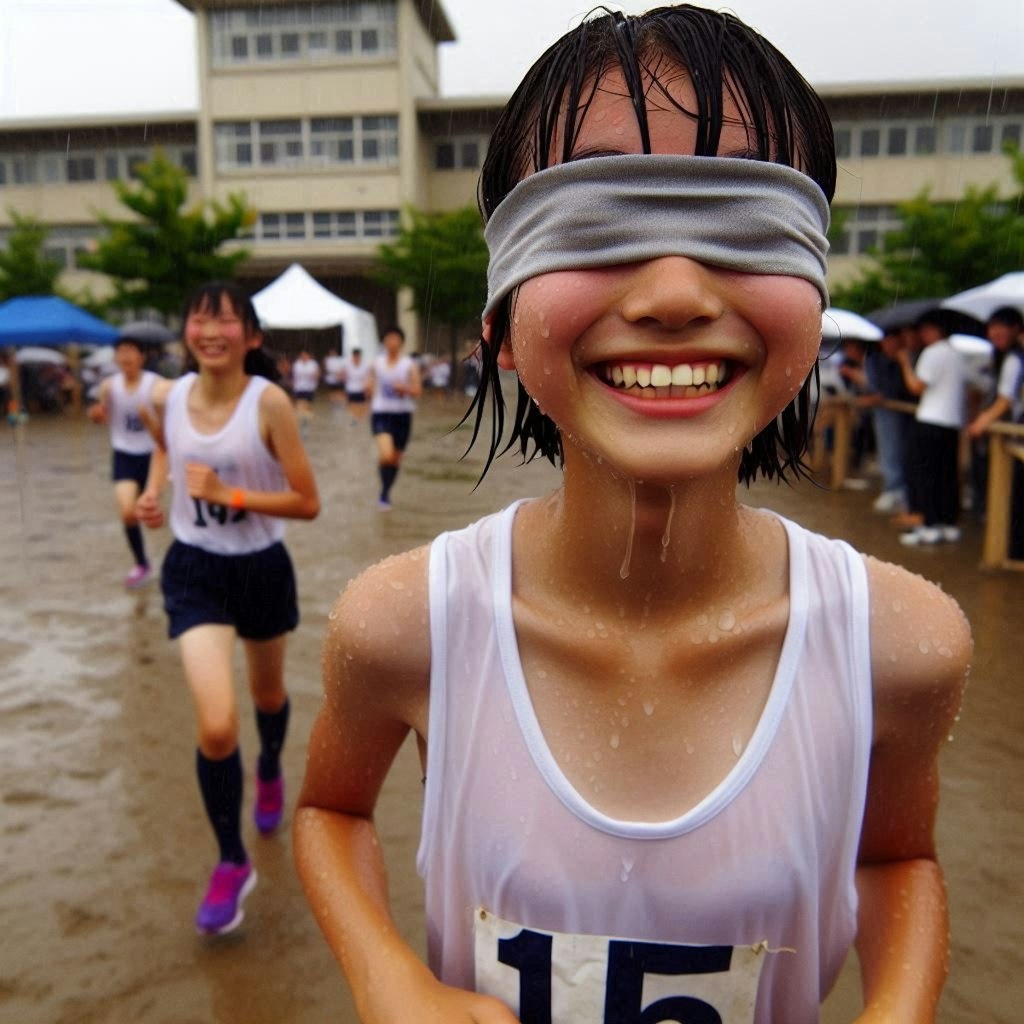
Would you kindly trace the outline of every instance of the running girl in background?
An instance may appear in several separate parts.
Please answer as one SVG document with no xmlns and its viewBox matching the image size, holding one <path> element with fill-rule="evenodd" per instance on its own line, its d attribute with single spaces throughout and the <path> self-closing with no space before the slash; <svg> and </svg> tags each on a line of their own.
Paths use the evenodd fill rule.
<svg viewBox="0 0 1024 1024">
<path fill-rule="evenodd" d="M 151 570 L 136 512 L 136 502 L 146 483 L 154 442 L 144 423 L 143 411 L 149 404 L 154 384 L 160 379 L 156 373 L 143 369 L 145 357 L 140 344 L 132 338 L 122 336 L 115 344 L 115 359 L 119 371 L 101 382 L 95 403 L 88 408 L 88 415 L 93 422 L 109 424 L 112 449 L 112 475 L 115 499 L 124 530 L 135 564 L 123 581 L 127 589 L 139 589 L 150 579 Z"/>
<path fill-rule="evenodd" d="M 283 676 L 286 636 L 299 623 L 293 563 L 283 545 L 284 519 L 313 519 L 320 511 L 317 490 L 290 400 L 279 387 L 246 371 L 260 364 L 261 333 L 255 312 L 246 294 L 234 283 L 210 283 L 190 296 L 184 309 L 184 340 L 198 371 L 153 388 L 154 432 L 159 444 L 146 487 L 137 504 L 138 518 L 149 527 L 163 523 L 160 494 L 169 473 L 174 482 L 169 522 L 175 538 L 163 561 L 162 583 L 171 639 L 178 639 L 186 679 L 194 701 L 198 725 L 197 773 L 204 804 L 219 847 L 219 858 L 195 921 L 203 933 L 229 932 L 243 920 L 242 902 L 257 881 L 240 834 L 243 779 L 233 668 L 235 638 L 242 639 L 261 746 L 256 775 L 255 824 L 263 835 L 275 831 L 283 814 L 283 782 L 280 759 L 290 709 Z"/>
<path fill-rule="evenodd" d="M 385 351 L 376 357 L 367 379 L 367 390 L 371 397 L 371 423 L 378 450 L 378 469 L 381 485 L 378 507 L 385 511 L 391 509 L 390 492 L 398 474 L 402 456 L 410 438 L 413 413 L 422 391 L 421 373 L 415 361 L 401 352 L 406 337 L 400 327 L 391 327 L 383 332 L 382 343 Z"/>
<path fill-rule="evenodd" d="M 349 424 L 354 425 L 365 418 L 369 406 L 367 398 L 367 382 L 371 367 L 362 360 L 362 349 L 354 348 L 351 352 L 346 364 L 344 374 L 346 402 L 351 419 Z"/>
<path fill-rule="evenodd" d="M 295 403 L 302 436 L 305 437 L 308 430 L 308 425 L 313 416 L 313 404 L 321 372 L 320 366 L 307 350 L 302 350 L 292 366 L 292 381 Z"/>
<path fill-rule="evenodd" d="M 313 910 L 348 980 L 363 1022 L 537 1022 L 662 1021 L 812 1024 L 856 936 L 866 996 L 861 1024 L 933 1022 L 947 963 L 947 907 L 934 844 L 938 755 L 957 711 L 972 642 L 955 602 L 920 578 L 736 500 L 736 480 L 799 476 L 810 427 L 809 381 L 820 346 L 828 209 L 836 178 L 832 128 L 821 100 L 776 49 L 732 16 L 681 5 L 634 17 L 606 14 L 586 21 L 545 52 L 508 103 L 489 145 L 479 189 L 491 254 L 477 413 L 492 402 L 491 457 L 503 446 L 499 367 L 519 375 L 511 438 L 527 460 L 538 453 L 564 466 L 563 486 L 368 570 L 342 595 L 326 636 L 324 704 L 314 728 L 295 830 L 296 861 Z M 392 922 L 373 811 L 388 768 L 410 730 L 416 733 L 426 776 L 419 869 L 425 879 L 429 969 L 420 962 Z"/>
<path fill-rule="evenodd" d="M 323 378 L 328 391 L 332 412 L 336 412 L 341 409 L 344 401 L 345 389 L 344 381 L 346 360 L 336 349 L 332 348 L 328 352 L 324 360 L 324 371 Z"/>
</svg>

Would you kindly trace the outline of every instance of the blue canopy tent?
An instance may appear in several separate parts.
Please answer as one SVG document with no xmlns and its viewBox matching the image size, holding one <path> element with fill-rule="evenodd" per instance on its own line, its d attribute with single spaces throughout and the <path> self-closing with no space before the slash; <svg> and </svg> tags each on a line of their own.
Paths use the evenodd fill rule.
<svg viewBox="0 0 1024 1024">
<path fill-rule="evenodd" d="M 113 327 L 58 296 L 26 296 L 14 298 L 0 304 L 0 347 L 27 345 L 63 345 L 72 343 L 101 344 L 113 344 L 119 332 Z"/>
<path fill-rule="evenodd" d="M 19 375 L 13 356 L 18 346 L 53 346 L 73 344 L 113 344 L 118 336 L 118 330 L 69 302 L 57 296 L 25 296 L 14 298 L 0 304 L 0 349 L 6 348 L 11 350 L 8 356 L 10 393 L 8 407 L 8 418 L 14 423 L 21 415 L 21 400 Z"/>
</svg>

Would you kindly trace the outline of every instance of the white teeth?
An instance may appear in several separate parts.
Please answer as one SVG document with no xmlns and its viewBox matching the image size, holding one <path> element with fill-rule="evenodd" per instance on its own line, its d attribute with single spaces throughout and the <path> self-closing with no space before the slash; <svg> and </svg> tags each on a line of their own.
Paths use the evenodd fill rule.
<svg viewBox="0 0 1024 1024">
<path fill-rule="evenodd" d="M 718 364 L 713 363 L 706 366 L 705 377 L 705 381 L 709 384 L 714 384 L 718 382 L 719 378 L 719 373 Z"/>
<path fill-rule="evenodd" d="M 614 366 L 611 373 L 612 381 L 615 385 L 622 385 L 624 380 L 623 369 L 619 366 Z"/>
<path fill-rule="evenodd" d="M 628 388 L 634 386 L 637 382 L 637 374 L 635 368 L 631 366 L 622 366 L 623 385 Z"/>
<path fill-rule="evenodd" d="M 687 364 L 677 364 L 672 371 L 672 385 L 688 386 L 692 384 L 693 380 L 692 368 Z"/>
<path fill-rule="evenodd" d="M 693 386 L 699 386 L 705 382 L 705 368 L 702 366 L 698 366 L 693 369 Z"/>
<path fill-rule="evenodd" d="M 636 371 L 636 383 L 642 387 L 648 387 L 651 383 L 651 367 L 638 367 Z"/>
<path fill-rule="evenodd" d="M 655 387 L 663 387 L 670 386 L 672 382 L 672 371 L 668 366 L 657 364 L 651 367 L 651 385 Z"/>
</svg>

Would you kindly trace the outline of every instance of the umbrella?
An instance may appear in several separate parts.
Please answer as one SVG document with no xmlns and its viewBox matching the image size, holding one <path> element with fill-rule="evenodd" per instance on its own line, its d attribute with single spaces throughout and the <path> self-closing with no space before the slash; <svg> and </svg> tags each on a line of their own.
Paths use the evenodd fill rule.
<svg viewBox="0 0 1024 1024">
<path fill-rule="evenodd" d="M 896 302 L 868 313 L 867 318 L 885 330 L 896 329 L 906 326 L 913 326 L 918 319 L 926 313 L 941 311 L 944 325 L 950 333 L 969 334 L 982 337 L 985 332 L 984 324 L 973 316 L 963 312 L 943 307 L 944 300 L 937 298 L 925 298 Z"/>
<path fill-rule="evenodd" d="M 142 344 L 160 345 L 176 339 L 175 333 L 162 324 L 155 321 L 140 320 L 127 323 L 119 327 L 117 336 L 118 340 L 129 339 Z"/>
<path fill-rule="evenodd" d="M 71 343 L 112 343 L 118 334 L 114 328 L 71 303 L 56 296 L 23 296 L 14 298 L 0 304 L 0 346 L 47 345 L 61 345 Z"/>
<path fill-rule="evenodd" d="M 950 297 L 942 303 L 943 307 L 968 314 L 981 320 L 986 320 L 1001 306 L 1011 306 L 1024 312 L 1024 272 L 1013 272 L 1001 276 L 990 282 L 964 291 Z"/>
<path fill-rule="evenodd" d="M 858 314 L 848 310 L 835 307 L 831 307 L 822 313 L 822 335 L 824 339 L 843 341 L 848 340 L 877 341 L 882 338 L 883 332 L 878 326 Z"/>
<path fill-rule="evenodd" d="M 16 363 L 20 365 L 33 364 L 67 365 L 67 359 L 59 352 L 53 349 L 34 346 L 24 346 L 18 348 L 16 352 Z"/>
</svg>

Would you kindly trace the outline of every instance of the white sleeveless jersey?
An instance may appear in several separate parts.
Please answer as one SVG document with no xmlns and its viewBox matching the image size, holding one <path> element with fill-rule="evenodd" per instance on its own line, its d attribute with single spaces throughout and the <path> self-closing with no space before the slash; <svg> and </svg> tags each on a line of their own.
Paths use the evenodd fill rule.
<svg viewBox="0 0 1024 1024">
<path fill-rule="evenodd" d="M 414 400 L 408 396 L 400 395 L 395 391 L 395 384 L 406 385 L 410 382 L 414 365 L 412 358 L 404 354 L 392 365 L 388 365 L 386 353 L 376 356 L 373 363 L 374 381 L 374 392 L 371 403 L 371 411 L 383 413 L 410 413 L 415 411 L 416 405 Z"/>
<path fill-rule="evenodd" d="M 178 540 L 216 554 L 234 555 L 263 550 L 284 537 L 285 525 L 282 519 L 245 510 L 236 510 L 190 497 L 185 485 L 187 463 L 196 462 L 211 466 L 227 486 L 256 491 L 281 491 L 287 486 L 281 467 L 262 441 L 259 428 L 259 401 L 269 382 L 263 378 L 252 376 L 227 424 L 215 434 L 201 434 L 194 429 L 188 416 L 187 401 L 197 375 L 190 373 L 179 379 L 168 393 L 164 427 L 173 492 L 170 517 L 171 530 Z"/>
<path fill-rule="evenodd" d="M 326 384 L 331 385 L 336 385 L 342 382 L 345 371 L 346 361 L 343 356 L 327 356 L 324 361 L 324 379 Z"/>
<path fill-rule="evenodd" d="M 854 877 L 871 742 L 871 689 L 867 576 L 862 559 L 844 543 L 820 537 L 784 520 L 790 551 L 790 619 L 769 698 L 754 734 L 729 775 L 697 805 L 669 822 L 614 820 L 591 806 L 562 773 L 540 729 L 522 672 L 511 609 L 512 507 L 458 532 L 442 535 L 432 545 L 430 559 L 431 690 L 423 830 L 416 863 L 425 883 L 430 965 L 444 982 L 501 997 L 525 1024 L 586 1024 L 643 1019 L 718 1024 L 814 1024 L 854 937 L 857 900 Z"/>
<path fill-rule="evenodd" d="M 292 381 L 293 389 L 297 392 L 316 392 L 321 372 L 319 364 L 314 359 L 300 360 L 295 361 L 292 367 Z"/>
<path fill-rule="evenodd" d="M 151 371 L 143 371 L 135 389 L 131 391 L 127 389 L 124 374 L 119 372 L 110 377 L 109 402 L 107 412 L 112 447 L 116 450 L 131 454 L 150 454 L 154 449 L 155 443 L 141 417 L 142 407 L 151 408 L 151 391 L 159 376 Z"/>
<path fill-rule="evenodd" d="M 347 363 L 345 371 L 345 384 L 346 392 L 351 393 L 364 393 L 366 390 L 366 384 L 370 369 L 370 365 L 362 361 L 357 365 L 351 361 Z"/>
</svg>

